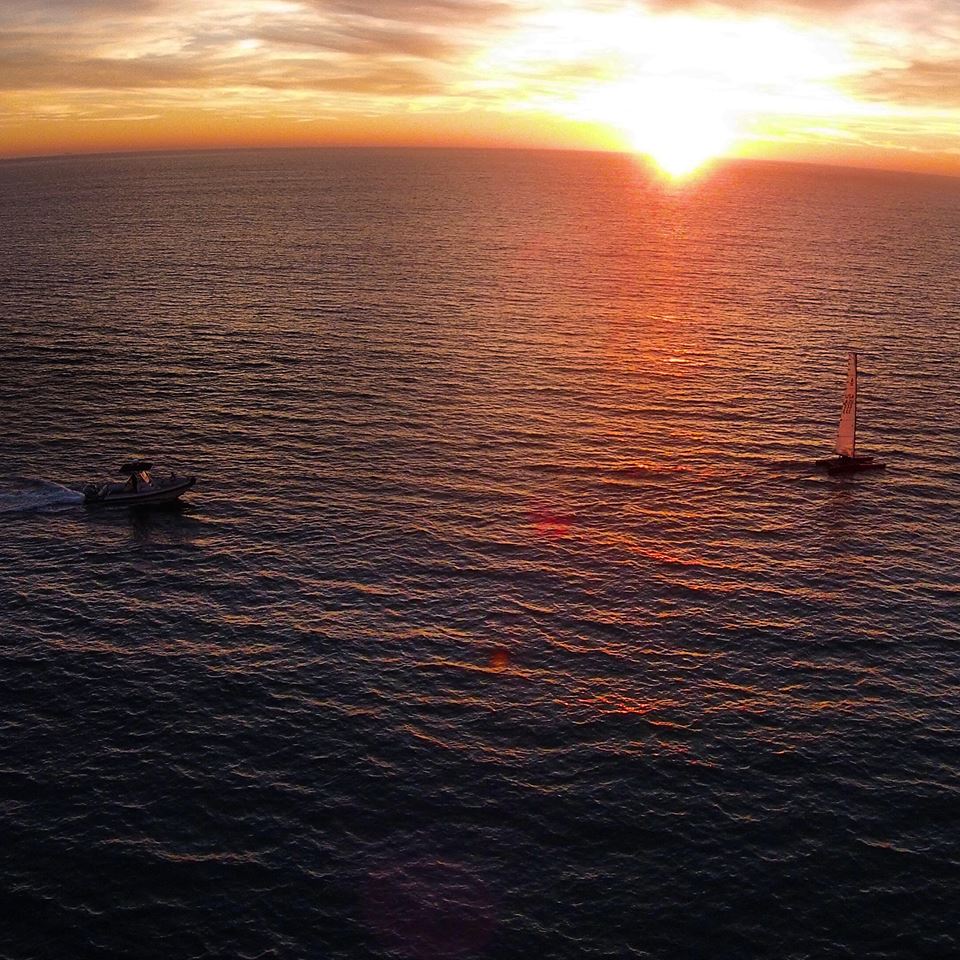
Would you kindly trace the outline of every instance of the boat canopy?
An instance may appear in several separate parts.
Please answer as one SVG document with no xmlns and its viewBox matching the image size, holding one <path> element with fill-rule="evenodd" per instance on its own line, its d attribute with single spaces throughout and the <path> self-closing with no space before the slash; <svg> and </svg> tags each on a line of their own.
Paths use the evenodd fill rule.
<svg viewBox="0 0 960 960">
<path fill-rule="evenodd" d="M 120 467 L 118 472 L 125 475 L 135 474 L 145 471 L 149 471 L 152 467 L 152 463 L 142 460 L 137 461 L 132 461 L 125 463 Z"/>
</svg>

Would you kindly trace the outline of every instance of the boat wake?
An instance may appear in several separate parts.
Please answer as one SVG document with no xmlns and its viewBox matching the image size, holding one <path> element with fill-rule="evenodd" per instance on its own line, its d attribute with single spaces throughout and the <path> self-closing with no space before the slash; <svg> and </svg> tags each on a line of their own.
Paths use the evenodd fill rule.
<svg viewBox="0 0 960 960">
<path fill-rule="evenodd" d="M 22 478 L 13 481 L 7 486 L 0 487 L 0 514 L 16 513 L 38 511 L 79 504 L 83 502 L 83 494 L 60 483 L 38 479 Z"/>
</svg>

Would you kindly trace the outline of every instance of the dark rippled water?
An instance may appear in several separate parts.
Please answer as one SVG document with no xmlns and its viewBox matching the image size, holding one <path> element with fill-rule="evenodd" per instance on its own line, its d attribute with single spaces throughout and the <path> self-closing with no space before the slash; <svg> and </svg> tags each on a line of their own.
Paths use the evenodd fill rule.
<svg viewBox="0 0 960 960">
<path fill-rule="evenodd" d="M 671 958 L 954 957 L 960 952 L 955 892 L 960 881 L 958 441 L 960 437 L 960 181 L 759 165 L 729 166 L 682 190 L 655 185 L 628 158 L 571 154 L 335 151 L 78 159 L 0 164 L 0 589 L 3 696 L 0 700 L 0 955 L 6 958 Z M 183 508 L 143 513 L 84 508 L 70 490 L 135 453 L 200 475 Z M 833 481 L 808 466 L 831 449 L 848 347 L 862 349 L 861 448 L 888 459 L 888 473 Z"/>
</svg>

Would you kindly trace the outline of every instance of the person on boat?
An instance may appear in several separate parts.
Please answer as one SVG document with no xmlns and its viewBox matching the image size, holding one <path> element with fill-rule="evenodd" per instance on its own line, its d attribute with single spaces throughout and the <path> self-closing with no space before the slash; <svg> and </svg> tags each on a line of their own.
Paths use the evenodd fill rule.
<svg viewBox="0 0 960 960">
<path fill-rule="evenodd" d="M 150 471 L 151 464 L 144 461 L 130 461 L 122 465 L 118 471 L 126 476 L 126 480 L 106 483 L 98 487 L 93 484 L 88 484 L 83 491 L 85 503 L 111 503 L 135 505 L 141 503 L 169 502 L 177 499 L 184 493 L 193 487 L 196 481 L 195 476 L 180 476 L 170 472 L 168 476 L 163 476 L 155 483 Z"/>
</svg>

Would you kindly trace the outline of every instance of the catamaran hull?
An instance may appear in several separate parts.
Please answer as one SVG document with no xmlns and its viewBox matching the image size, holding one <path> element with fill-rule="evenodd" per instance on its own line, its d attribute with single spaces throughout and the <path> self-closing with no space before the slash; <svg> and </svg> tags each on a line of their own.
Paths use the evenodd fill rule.
<svg viewBox="0 0 960 960">
<path fill-rule="evenodd" d="M 195 485 L 196 477 L 183 477 L 180 482 L 160 489 L 142 492 L 120 492 L 103 495 L 93 491 L 85 492 L 85 500 L 87 504 L 110 506 L 148 506 L 174 502 Z"/>
<path fill-rule="evenodd" d="M 862 457 L 835 457 L 818 460 L 815 465 L 826 470 L 830 475 L 837 476 L 849 475 L 862 472 L 882 470 L 886 469 L 886 464 L 872 457 L 864 456 Z"/>
</svg>

